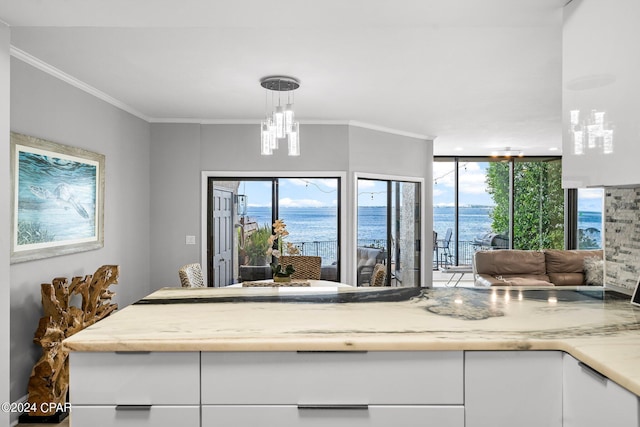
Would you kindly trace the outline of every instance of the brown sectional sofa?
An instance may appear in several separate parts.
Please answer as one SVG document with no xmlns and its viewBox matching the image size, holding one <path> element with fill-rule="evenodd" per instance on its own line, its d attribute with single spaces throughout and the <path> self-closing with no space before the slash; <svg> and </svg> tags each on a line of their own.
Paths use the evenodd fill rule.
<svg viewBox="0 0 640 427">
<path fill-rule="evenodd" d="M 603 258 L 603 250 L 554 250 L 550 249 L 541 251 L 513 250 L 495 250 L 479 251 L 474 254 L 474 274 L 476 286 L 581 286 L 586 284 L 584 270 L 584 259 L 590 257 Z"/>
</svg>

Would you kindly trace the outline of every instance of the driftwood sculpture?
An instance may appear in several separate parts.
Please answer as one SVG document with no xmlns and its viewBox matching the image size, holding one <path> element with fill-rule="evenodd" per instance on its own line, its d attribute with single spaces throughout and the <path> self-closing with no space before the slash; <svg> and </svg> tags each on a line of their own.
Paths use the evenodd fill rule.
<svg viewBox="0 0 640 427">
<path fill-rule="evenodd" d="M 68 351 L 63 348 L 62 341 L 66 338 L 106 317 L 117 309 L 117 304 L 112 304 L 111 299 L 116 294 L 108 289 L 110 285 L 117 283 L 119 275 L 119 265 L 104 265 L 97 270 L 93 276 L 74 277 L 68 287 L 66 278 L 54 278 L 51 284 L 41 284 L 43 315 L 35 333 L 34 342 L 42 347 L 43 353 L 34 366 L 28 383 L 29 401 L 29 414 L 24 414 L 33 417 L 52 417 L 63 408 L 67 408 L 66 399 L 69 381 Z M 81 308 L 70 305 L 70 298 L 75 295 L 81 295 Z"/>
</svg>

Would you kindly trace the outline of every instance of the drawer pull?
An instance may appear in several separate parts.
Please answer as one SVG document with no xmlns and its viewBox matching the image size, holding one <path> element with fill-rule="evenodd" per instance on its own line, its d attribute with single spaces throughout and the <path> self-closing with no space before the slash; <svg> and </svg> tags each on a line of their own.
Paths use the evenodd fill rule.
<svg viewBox="0 0 640 427">
<path fill-rule="evenodd" d="M 608 378 L 599 372 L 595 370 L 586 364 L 582 362 L 578 362 L 578 364 L 582 369 L 583 371 L 591 376 L 595 379 L 603 383 L 607 382 Z"/>
<path fill-rule="evenodd" d="M 152 352 L 148 351 L 115 351 L 115 354 L 120 355 L 134 355 L 149 354 Z"/>
<path fill-rule="evenodd" d="M 335 353 L 344 354 L 365 354 L 369 351 L 363 350 L 299 350 L 295 353 L 302 354 L 331 354 Z"/>
<path fill-rule="evenodd" d="M 298 410 L 367 410 L 369 409 L 367 404 L 297 404 Z"/>
<path fill-rule="evenodd" d="M 152 406 L 153 405 L 116 405 L 115 410 L 118 411 L 150 411 Z"/>
</svg>

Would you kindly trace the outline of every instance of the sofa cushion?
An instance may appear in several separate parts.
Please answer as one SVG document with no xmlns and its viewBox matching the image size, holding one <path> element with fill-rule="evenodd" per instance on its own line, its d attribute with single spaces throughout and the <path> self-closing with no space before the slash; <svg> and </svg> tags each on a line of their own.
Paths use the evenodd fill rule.
<svg viewBox="0 0 640 427">
<path fill-rule="evenodd" d="M 547 273 L 554 284 L 558 286 L 581 286 L 585 284 L 584 267 L 584 259 L 588 257 L 596 257 L 602 259 L 603 255 L 603 250 L 564 250 L 548 249 L 544 251 L 545 255 Z"/>
<path fill-rule="evenodd" d="M 554 284 L 543 278 L 547 276 L 544 276 L 541 278 L 528 276 L 526 277 L 513 277 L 505 278 L 503 275 L 503 280 L 506 286 L 554 286 Z"/>
<path fill-rule="evenodd" d="M 583 273 L 575 273 L 571 272 L 569 273 L 549 273 L 548 275 L 551 282 L 557 286 L 580 286 L 584 285 L 584 279 L 585 277 Z"/>
<path fill-rule="evenodd" d="M 480 274 L 508 276 L 541 276 L 546 277 L 545 258 L 545 254 L 540 251 L 514 250 L 489 250 L 487 251 L 477 251 L 474 256 L 474 267 L 476 272 Z"/>
<path fill-rule="evenodd" d="M 603 250 L 566 250 L 546 249 L 544 253 L 546 261 L 546 270 L 547 274 L 552 273 L 583 273 L 584 269 L 584 258 L 589 257 L 597 257 L 601 259 L 603 258 Z"/>
<path fill-rule="evenodd" d="M 585 284 L 592 286 L 604 286 L 604 261 L 602 258 L 594 257 L 584 257 L 584 264 Z"/>
</svg>

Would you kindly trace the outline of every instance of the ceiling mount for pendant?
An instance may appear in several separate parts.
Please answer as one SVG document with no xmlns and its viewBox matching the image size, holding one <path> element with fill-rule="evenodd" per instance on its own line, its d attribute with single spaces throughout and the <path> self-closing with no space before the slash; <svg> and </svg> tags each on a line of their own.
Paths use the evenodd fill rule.
<svg viewBox="0 0 640 427">
<path fill-rule="evenodd" d="M 296 79 L 291 77 L 285 76 L 271 76 L 263 78 L 260 82 L 261 86 L 266 89 L 274 91 L 289 91 L 298 89 L 300 86 L 300 82 Z"/>
</svg>

